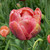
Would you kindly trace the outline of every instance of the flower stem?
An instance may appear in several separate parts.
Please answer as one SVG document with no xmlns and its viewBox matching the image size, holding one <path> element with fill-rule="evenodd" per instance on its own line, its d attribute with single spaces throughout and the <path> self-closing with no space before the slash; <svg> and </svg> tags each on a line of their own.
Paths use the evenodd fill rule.
<svg viewBox="0 0 50 50">
<path fill-rule="evenodd" d="M 8 42 L 5 48 L 5 50 L 9 50 L 8 49 L 10 43 L 10 40 L 8 40 Z"/>
<path fill-rule="evenodd" d="M 27 50 L 27 40 L 25 40 L 24 43 L 24 50 Z"/>
</svg>

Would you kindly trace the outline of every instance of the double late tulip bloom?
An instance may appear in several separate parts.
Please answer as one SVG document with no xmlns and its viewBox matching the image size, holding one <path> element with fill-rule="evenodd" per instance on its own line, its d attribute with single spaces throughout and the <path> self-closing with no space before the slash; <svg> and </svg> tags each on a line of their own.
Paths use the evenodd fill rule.
<svg viewBox="0 0 50 50">
<path fill-rule="evenodd" d="M 8 27 L 6 26 L 1 26 L 0 30 L 0 34 L 2 37 L 6 37 L 9 33 L 10 31 Z"/>
<path fill-rule="evenodd" d="M 9 21 L 9 26 L 12 32 L 18 39 L 23 40 L 27 40 L 31 39 L 31 38 L 36 36 L 40 31 L 41 29 L 40 25 L 41 21 L 41 16 L 42 14 L 40 9 L 38 8 L 34 9 L 36 10 L 34 11 L 31 9 L 27 7 L 25 7 L 17 10 L 13 9 L 10 14 Z"/>
</svg>

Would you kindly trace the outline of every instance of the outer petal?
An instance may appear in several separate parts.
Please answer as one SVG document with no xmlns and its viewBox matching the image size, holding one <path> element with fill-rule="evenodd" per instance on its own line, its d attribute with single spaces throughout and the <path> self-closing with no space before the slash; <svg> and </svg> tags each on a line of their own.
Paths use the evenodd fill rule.
<svg viewBox="0 0 50 50">
<path fill-rule="evenodd" d="M 0 31 L 4 29 L 7 30 L 8 30 L 10 29 L 6 26 L 2 26 L 0 29 Z"/>
<path fill-rule="evenodd" d="M 14 21 L 9 24 L 11 25 L 9 25 L 11 30 L 15 36 L 21 40 L 26 40 L 26 38 L 23 32 L 23 31 L 20 26 L 17 22 Z"/>
<path fill-rule="evenodd" d="M 33 29 L 31 33 L 34 38 L 41 30 L 41 28 L 39 24 L 37 23 L 34 29 Z"/>
<path fill-rule="evenodd" d="M 26 38 L 26 40 L 29 40 L 32 36 L 33 35 L 29 34 L 23 25 L 20 25 L 22 30 L 23 30 L 23 32 Z"/>
<path fill-rule="evenodd" d="M 9 22 L 15 21 L 19 22 L 17 21 L 20 21 L 21 17 L 20 19 L 20 14 L 16 11 L 18 10 L 13 9 L 10 14 L 10 17 Z"/>
<path fill-rule="evenodd" d="M 41 10 L 38 8 L 36 8 L 34 12 L 34 16 L 33 16 L 39 24 L 41 23 L 41 19 L 42 15 Z"/>
</svg>

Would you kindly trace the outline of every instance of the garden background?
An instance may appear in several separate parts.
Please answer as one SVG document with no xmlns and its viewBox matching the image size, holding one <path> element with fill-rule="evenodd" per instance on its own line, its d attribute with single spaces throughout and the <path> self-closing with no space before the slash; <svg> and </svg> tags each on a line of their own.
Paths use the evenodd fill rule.
<svg viewBox="0 0 50 50">
<path fill-rule="evenodd" d="M 47 37 L 50 34 L 50 0 L 25 0 L 25 1 L 20 1 L 20 0 L 0 0 L 0 27 L 5 25 L 9 27 L 9 14 L 10 14 L 10 12 L 12 9 L 18 9 L 23 7 L 30 7 L 31 9 L 35 10 L 35 8 L 39 7 L 41 10 L 42 11 L 42 20 L 41 20 L 41 32 L 37 36 L 27 41 L 28 44 L 27 45 L 29 45 L 27 46 L 28 47 L 28 50 L 32 50 L 33 47 L 33 50 L 50 50 L 50 44 L 48 43 L 48 41 L 47 41 Z M 24 50 L 24 41 L 19 40 L 12 34 L 12 32 L 9 33 L 9 35 L 5 38 L 0 35 L 0 50 L 22 50 L 23 49 Z M 16 5 L 19 4 L 20 6 Z M 38 42 L 35 44 L 36 41 Z M 41 39 L 40 41 L 39 39 Z M 37 41 L 38 39 L 39 41 Z M 36 45 L 34 46 L 34 44 Z"/>
</svg>

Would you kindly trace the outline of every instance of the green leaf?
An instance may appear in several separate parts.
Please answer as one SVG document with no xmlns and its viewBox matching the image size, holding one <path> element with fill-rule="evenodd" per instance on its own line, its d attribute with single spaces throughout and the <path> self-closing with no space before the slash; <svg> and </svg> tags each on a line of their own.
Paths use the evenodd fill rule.
<svg viewBox="0 0 50 50">
<path fill-rule="evenodd" d="M 22 50 L 22 48 L 14 44 L 9 44 L 12 46 L 18 49 L 18 50 Z"/>
<path fill-rule="evenodd" d="M 39 39 L 36 40 L 33 46 L 33 49 L 31 50 L 35 50 L 35 48 L 37 44 L 38 41 L 43 41 L 43 40 L 39 38 Z"/>
</svg>

